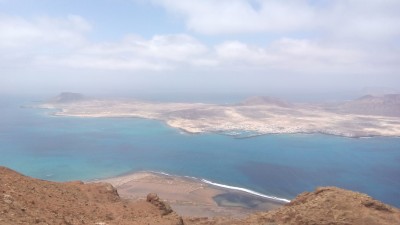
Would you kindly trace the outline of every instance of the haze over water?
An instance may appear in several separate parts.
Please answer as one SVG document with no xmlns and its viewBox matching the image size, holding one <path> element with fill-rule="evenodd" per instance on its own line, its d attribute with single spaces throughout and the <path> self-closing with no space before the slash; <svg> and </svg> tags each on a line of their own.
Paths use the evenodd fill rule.
<svg viewBox="0 0 400 225">
<path fill-rule="evenodd" d="M 190 135 L 169 127 L 158 121 L 129 118 L 120 119 L 108 118 L 96 119 L 60 117 L 50 116 L 49 111 L 20 107 L 31 100 L 9 99 L 0 101 L 2 116 L 0 120 L 0 147 L 1 151 L 0 164 L 15 169 L 28 175 L 43 179 L 59 181 L 75 180 L 79 179 L 88 180 L 108 177 L 136 171 L 147 170 L 165 172 L 175 175 L 203 178 L 214 182 L 246 188 L 265 194 L 289 199 L 304 191 L 310 191 L 319 186 L 332 185 L 366 193 L 379 200 L 400 207 L 400 139 L 380 137 L 363 139 L 356 139 L 314 134 L 269 135 L 242 139 L 216 134 L 209 134 Z"/>
</svg>

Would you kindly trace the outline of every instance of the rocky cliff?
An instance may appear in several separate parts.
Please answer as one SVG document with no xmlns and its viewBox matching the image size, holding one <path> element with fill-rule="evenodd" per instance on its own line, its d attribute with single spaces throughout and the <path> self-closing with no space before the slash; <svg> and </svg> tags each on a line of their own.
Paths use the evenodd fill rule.
<svg viewBox="0 0 400 225">
<path fill-rule="evenodd" d="M 61 224 L 65 225 L 86 224 L 104 225 L 109 224 L 198 224 L 267 224 L 271 225 L 286 224 L 300 224 L 309 225 L 314 224 L 345 225 L 400 224 L 400 210 L 377 201 L 366 195 L 333 187 L 318 188 L 315 192 L 301 194 L 290 203 L 276 210 L 252 215 L 245 219 L 215 218 L 182 218 L 172 211 L 168 204 L 160 200 L 156 194 L 149 194 L 146 200 L 133 202 L 121 199 L 118 194 L 117 190 L 107 183 L 87 184 L 80 182 L 72 182 L 62 183 L 52 182 L 30 178 L 4 167 L 0 167 L 0 225 L 29 224 L 37 224 L 46 225 Z"/>
</svg>

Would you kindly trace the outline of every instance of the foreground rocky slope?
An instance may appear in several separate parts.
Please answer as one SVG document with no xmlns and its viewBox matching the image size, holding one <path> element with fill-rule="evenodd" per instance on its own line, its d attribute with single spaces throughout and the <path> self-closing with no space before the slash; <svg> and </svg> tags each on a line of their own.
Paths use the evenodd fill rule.
<svg viewBox="0 0 400 225">
<path fill-rule="evenodd" d="M 296 197 L 292 202 L 277 210 L 252 216 L 248 219 L 249 223 L 256 224 L 287 224 L 294 225 L 298 224 L 307 225 L 317 224 L 358 225 L 370 225 L 385 224 L 389 225 L 400 224 L 400 213 L 399 209 L 387 205 L 373 199 L 367 195 L 338 188 L 334 187 L 321 187 L 310 193 L 303 193 Z"/>
<path fill-rule="evenodd" d="M 182 218 L 172 211 L 169 206 L 162 201 L 154 194 L 149 194 L 146 200 L 133 202 L 121 199 L 115 189 L 110 184 L 85 184 L 78 182 L 59 183 L 39 180 L 24 176 L 7 168 L 0 167 L 0 225 L 29 224 L 63 224 L 67 225 L 84 224 L 95 224 L 99 225 L 114 224 L 233 224 L 241 225 L 246 224 L 309 224 L 350 225 L 400 224 L 400 213 L 399 209 L 386 205 L 363 194 L 332 187 L 319 188 L 314 192 L 301 194 L 289 204 L 273 211 L 252 215 L 247 218 L 234 220 L 227 218 Z"/>
<path fill-rule="evenodd" d="M 181 218 L 167 208 L 163 208 L 163 204 L 152 195 L 148 201 L 129 202 L 120 199 L 116 190 L 109 184 L 85 184 L 78 182 L 59 183 L 39 180 L 24 176 L 4 167 L 0 167 L 0 225 L 29 224 L 52 225 L 61 224 L 65 225 L 86 224 L 106 225 L 107 224 L 135 225 L 150 224 L 182 224 Z"/>
</svg>

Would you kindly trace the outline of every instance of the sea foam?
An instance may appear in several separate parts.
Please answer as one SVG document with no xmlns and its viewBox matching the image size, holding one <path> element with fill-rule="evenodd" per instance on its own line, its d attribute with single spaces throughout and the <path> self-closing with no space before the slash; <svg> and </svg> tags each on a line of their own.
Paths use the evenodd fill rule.
<svg viewBox="0 0 400 225">
<path fill-rule="evenodd" d="M 183 176 L 183 177 L 191 179 L 198 180 L 204 183 L 215 186 L 220 187 L 227 189 L 239 191 L 243 192 L 257 196 L 264 198 L 271 199 L 276 201 L 285 202 L 287 203 L 291 201 L 290 200 L 273 196 L 266 195 L 252 190 L 240 187 L 238 187 L 222 184 L 217 183 L 204 179 L 200 179 L 195 177 L 187 176 Z M 173 176 L 180 177 L 178 176 L 169 174 L 164 172 L 158 171 L 148 171 L 152 173 L 161 174 L 167 176 Z"/>
<path fill-rule="evenodd" d="M 201 179 L 201 181 L 207 184 L 209 184 L 215 186 L 224 188 L 234 190 L 245 192 L 250 194 L 274 200 L 284 202 L 290 202 L 290 200 L 273 196 L 265 195 L 258 192 L 257 192 L 244 188 L 232 186 L 221 184 L 209 181 L 205 179 Z"/>
</svg>

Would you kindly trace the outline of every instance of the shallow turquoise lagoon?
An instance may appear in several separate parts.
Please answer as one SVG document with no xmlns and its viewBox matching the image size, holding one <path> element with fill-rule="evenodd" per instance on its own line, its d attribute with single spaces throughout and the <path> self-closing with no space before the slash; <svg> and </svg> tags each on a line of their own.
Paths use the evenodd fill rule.
<svg viewBox="0 0 400 225">
<path fill-rule="evenodd" d="M 129 118 L 106 118 L 98 119 L 58 117 L 50 116 L 48 111 L 38 109 L 20 108 L 27 102 L 2 101 L 0 103 L 0 164 L 37 178 L 60 181 L 83 179 L 87 180 L 108 177 L 141 170 L 160 171 L 176 175 L 197 177 L 224 184 L 246 188 L 265 194 L 289 199 L 304 191 L 310 191 L 319 186 L 332 185 L 363 192 L 387 203 L 400 207 L 400 138 L 381 138 L 355 139 L 315 134 L 270 135 L 241 139 L 215 134 L 190 135 L 169 127 L 158 121 Z"/>
</svg>

